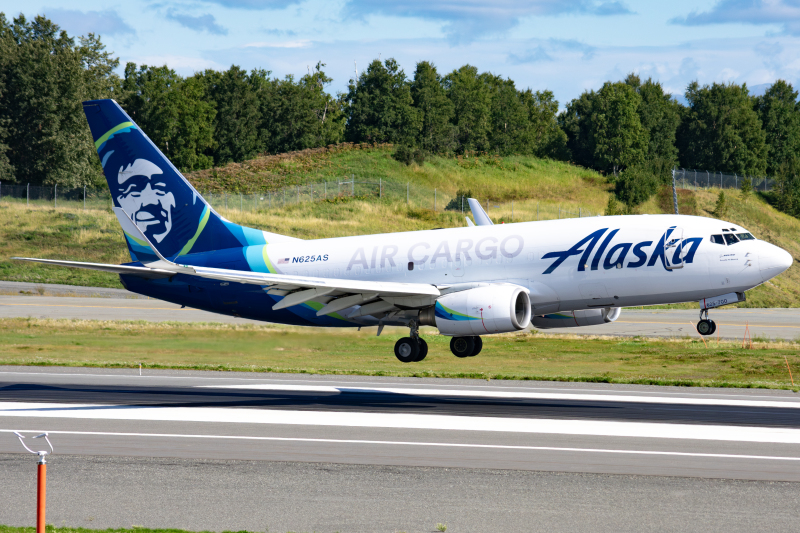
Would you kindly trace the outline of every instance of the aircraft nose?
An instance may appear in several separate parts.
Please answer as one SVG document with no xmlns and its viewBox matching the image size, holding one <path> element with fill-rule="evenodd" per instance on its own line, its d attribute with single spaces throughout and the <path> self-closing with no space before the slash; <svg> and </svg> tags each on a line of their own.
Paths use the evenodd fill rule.
<svg viewBox="0 0 800 533">
<path fill-rule="evenodd" d="M 787 270 L 792 265 L 793 259 L 791 255 L 786 251 L 774 245 L 769 245 L 769 247 L 759 253 L 759 265 L 762 278 L 765 282 Z"/>
</svg>

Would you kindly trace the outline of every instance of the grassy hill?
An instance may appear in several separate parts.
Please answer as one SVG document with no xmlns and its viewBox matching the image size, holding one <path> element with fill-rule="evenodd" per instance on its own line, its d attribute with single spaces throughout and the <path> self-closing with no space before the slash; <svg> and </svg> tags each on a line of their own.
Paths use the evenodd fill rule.
<svg viewBox="0 0 800 533">
<path fill-rule="evenodd" d="M 421 191 L 439 190 L 445 198 L 454 196 L 458 190 L 471 190 L 474 197 L 490 200 L 490 215 L 497 221 L 511 222 L 512 199 L 515 221 L 536 220 L 538 210 L 540 218 L 555 218 L 558 209 L 602 214 L 608 200 L 609 186 L 601 174 L 569 164 L 527 157 L 433 157 L 421 165 L 406 166 L 392 159 L 390 146 L 367 147 L 347 145 L 328 150 L 324 149 L 260 158 L 244 163 L 186 175 L 200 191 L 254 192 L 356 175 L 356 179 L 383 180 L 390 185 L 410 185 Z M 115 263 L 130 260 L 116 220 L 109 208 L 83 211 L 79 208 L 32 206 L 2 200 L 0 210 L 0 279 L 7 280 L 112 287 L 121 287 L 116 275 L 24 264 L 8 259 L 14 255 Z M 404 195 L 379 198 L 372 196 L 334 198 L 242 212 L 233 206 L 221 212 L 233 222 L 308 239 L 339 236 L 463 226 L 465 221 L 459 212 L 442 210 L 442 202 L 434 212 L 432 202 L 406 204 Z M 743 200 L 737 191 L 730 191 L 728 219 L 750 229 L 756 236 L 787 249 L 798 260 L 800 256 L 800 221 L 774 210 L 760 195 Z M 795 263 L 791 269 L 776 279 L 748 293 L 747 306 L 800 307 L 800 263 Z M 700 215 L 711 216 L 718 190 L 693 192 Z M 641 213 L 661 213 L 655 198 L 639 208 Z"/>
</svg>

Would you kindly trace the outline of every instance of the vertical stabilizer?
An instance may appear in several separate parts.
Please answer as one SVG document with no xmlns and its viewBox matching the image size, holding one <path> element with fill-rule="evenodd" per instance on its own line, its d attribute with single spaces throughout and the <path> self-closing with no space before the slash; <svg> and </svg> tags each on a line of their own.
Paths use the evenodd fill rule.
<svg viewBox="0 0 800 533">
<path fill-rule="evenodd" d="M 219 216 L 193 187 L 114 100 L 96 100 L 82 103 L 115 207 L 122 210 L 163 256 L 172 259 L 182 255 L 259 244 L 289 238 L 236 225 Z M 148 251 L 126 232 L 126 237 L 133 260 L 139 260 L 138 256 L 148 257 Z"/>
</svg>

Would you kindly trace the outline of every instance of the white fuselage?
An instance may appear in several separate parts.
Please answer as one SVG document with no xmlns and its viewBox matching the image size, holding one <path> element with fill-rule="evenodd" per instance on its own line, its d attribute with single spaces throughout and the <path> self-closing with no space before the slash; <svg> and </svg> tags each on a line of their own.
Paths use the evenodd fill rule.
<svg viewBox="0 0 800 533">
<path fill-rule="evenodd" d="M 517 284 L 529 289 L 534 314 L 594 308 L 654 305 L 698 300 L 732 292 L 745 292 L 786 269 L 786 251 L 763 241 L 750 240 L 728 245 L 711 242 L 711 234 L 747 231 L 735 224 L 709 218 L 675 215 L 639 215 L 583 218 L 471 227 L 268 244 L 265 251 L 274 272 L 304 276 L 433 284 L 439 287 L 496 282 Z M 683 239 L 679 253 L 675 247 L 664 250 L 664 238 L 668 233 L 667 243 L 678 238 Z"/>
</svg>

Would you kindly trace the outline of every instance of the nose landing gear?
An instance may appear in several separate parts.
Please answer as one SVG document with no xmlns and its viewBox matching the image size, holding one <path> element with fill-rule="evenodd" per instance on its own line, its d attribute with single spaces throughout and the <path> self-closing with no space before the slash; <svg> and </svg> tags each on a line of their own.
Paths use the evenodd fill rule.
<svg viewBox="0 0 800 533">
<path fill-rule="evenodd" d="M 708 318 L 708 309 L 702 309 L 700 312 L 700 320 L 696 327 L 698 333 L 704 336 L 713 335 L 717 328 L 716 323 Z"/>
<path fill-rule="evenodd" d="M 394 351 L 397 359 L 404 363 L 417 362 L 422 361 L 427 356 L 428 350 L 428 346 L 425 340 L 419 337 L 419 326 L 413 319 L 409 324 L 410 332 L 410 336 L 399 339 L 395 344 Z"/>
</svg>

